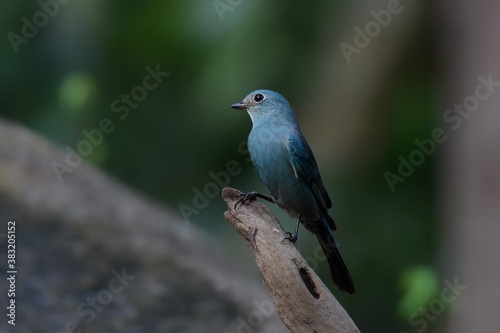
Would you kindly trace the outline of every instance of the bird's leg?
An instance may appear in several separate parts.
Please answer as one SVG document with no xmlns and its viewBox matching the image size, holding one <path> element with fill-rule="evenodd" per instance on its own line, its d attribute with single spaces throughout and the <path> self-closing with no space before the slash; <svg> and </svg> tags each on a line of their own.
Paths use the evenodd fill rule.
<svg viewBox="0 0 500 333">
<path fill-rule="evenodd" d="M 297 242 L 299 229 L 300 223 L 300 214 L 299 217 L 298 217 L 295 231 L 293 234 L 289 232 L 284 232 L 285 236 L 284 240 L 288 240 L 294 244 Z"/>
<path fill-rule="evenodd" d="M 254 191 L 246 193 L 241 194 L 237 197 L 238 201 L 234 204 L 234 209 L 236 209 L 238 204 L 245 204 L 246 201 L 251 201 L 256 199 L 257 197 L 268 201 L 272 203 L 275 203 L 274 199 L 270 197 L 266 196 Z"/>
</svg>

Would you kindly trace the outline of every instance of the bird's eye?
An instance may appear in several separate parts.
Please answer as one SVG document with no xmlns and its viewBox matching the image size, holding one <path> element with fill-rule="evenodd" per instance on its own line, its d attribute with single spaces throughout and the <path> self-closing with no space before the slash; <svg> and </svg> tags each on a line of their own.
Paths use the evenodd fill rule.
<svg viewBox="0 0 500 333">
<path fill-rule="evenodd" d="M 259 93 L 257 94 L 253 97 L 254 101 L 258 103 L 259 102 L 260 102 L 264 100 L 264 95 Z"/>
</svg>

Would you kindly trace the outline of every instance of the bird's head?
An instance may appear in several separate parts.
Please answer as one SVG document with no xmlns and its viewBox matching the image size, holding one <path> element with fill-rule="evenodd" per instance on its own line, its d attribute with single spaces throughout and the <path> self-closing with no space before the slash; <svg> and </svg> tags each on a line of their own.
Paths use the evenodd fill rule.
<svg viewBox="0 0 500 333">
<path fill-rule="evenodd" d="M 231 108 L 243 110 L 247 111 L 251 118 L 253 123 L 257 121 L 284 120 L 295 120 L 294 113 L 290 105 L 283 96 L 276 92 L 268 90 L 256 90 L 247 95 L 241 102 L 231 105 Z"/>
</svg>

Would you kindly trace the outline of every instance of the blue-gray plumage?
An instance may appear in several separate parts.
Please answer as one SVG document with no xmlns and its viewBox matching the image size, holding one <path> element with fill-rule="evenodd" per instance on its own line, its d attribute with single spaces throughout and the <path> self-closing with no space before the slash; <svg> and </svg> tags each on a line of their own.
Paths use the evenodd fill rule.
<svg viewBox="0 0 500 333">
<path fill-rule="evenodd" d="M 328 210 L 331 206 L 331 201 L 325 189 L 313 154 L 301 132 L 293 110 L 284 97 L 275 92 L 267 90 L 257 90 L 246 96 L 242 102 L 231 105 L 232 108 L 246 110 L 251 118 L 253 126 L 248 139 L 248 146 L 252 161 L 261 180 L 270 194 L 271 198 L 253 192 L 249 193 L 242 198 L 241 202 L 258 197 L 274 202 L 316 235 L 323 250 L 327 256 L 333 281 L 340 289 L 351 293 L 355 291 L 354 284 L 331 232 L 337 228 L 334 221 L 328 214 Z M 289 234 L 289 240 L 296 241 L 299 223 L 294 234 Z"/>
</svg>

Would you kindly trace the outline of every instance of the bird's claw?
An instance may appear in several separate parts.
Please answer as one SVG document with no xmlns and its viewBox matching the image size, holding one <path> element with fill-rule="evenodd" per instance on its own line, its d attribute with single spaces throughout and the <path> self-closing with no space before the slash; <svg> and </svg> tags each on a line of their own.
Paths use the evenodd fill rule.
<svg viewBox="0 0 500 333">
<path fill-rule="evenodd" d="M 251 192 L 239 194 L 237 198 L 238 199 L 234 206 L 235 211 L 239 203 L 243 205 L 247 201 L 255 200 L 256 196 L 257 198 L 258 193 L 254 191 Z"/>
<path fill-rule="evenodd" d="M 286 240 L 290 241 L 293 245 L 294 244 L 297 242 L 298 237 L 297 233 L 291 234 L 293 233 L 287 232 L 284 233 L 285 237 L 282 242 Z"/>
</svg>

